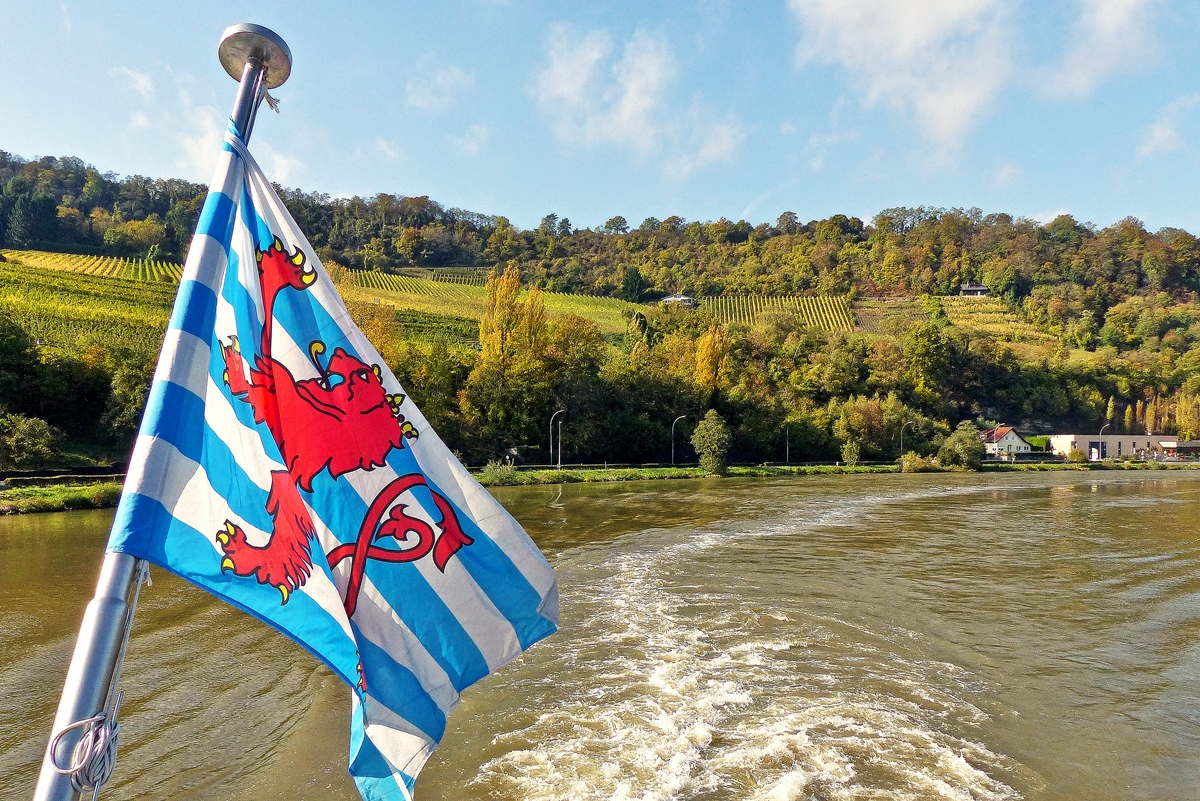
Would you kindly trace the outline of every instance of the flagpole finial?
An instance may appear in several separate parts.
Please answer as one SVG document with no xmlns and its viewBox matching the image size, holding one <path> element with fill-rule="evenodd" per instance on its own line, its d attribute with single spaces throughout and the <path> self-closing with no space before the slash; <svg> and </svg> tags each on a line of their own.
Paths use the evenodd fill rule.
<svg viewBox="0 0 1200 801">
<path fill-rule="evenodd" d="M 231 25 L 223 32 L 218 51 L 220 62 L 228 74 L 236 80 L 242 79 L 246 62 L 252 58 L 260 60 L 267 74 L 266 88 L 273 89 L 283 84 L 291 74 L 292 62 L 290 48 L 280 36 L 266 27 L 249 23 Z"/>
</svg>

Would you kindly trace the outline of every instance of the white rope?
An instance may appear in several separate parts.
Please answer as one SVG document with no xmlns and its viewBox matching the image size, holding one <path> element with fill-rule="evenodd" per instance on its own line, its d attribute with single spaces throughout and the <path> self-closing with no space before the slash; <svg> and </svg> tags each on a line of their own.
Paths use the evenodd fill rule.
<svg viewBox="0 0 1200 801">
<path fill-rule="evenodd" d="M 60 775 L 70 775 L 72 787 L 77 793 L 92 788 L 92 800 L 96 801 L 101 788 L 110 780 L 116 762 L 120 725 L 117 718 L 124 693 L 116 691 L 130 635 L 134 615 L 143 583 L 151 585 L 148 561 L 138 560 L 138 573 L 130 607 L 125 620 L 122 642 L 107 696 L 113 699 L 110 708 L 89 718 L 70 724 L 55 734 L 50 743 L 50 758 L 52 766 Z M 72 751 L 70 764 L 66 767 L 59 765 L 57 755 L 60 741 L 68 732 L 83 727 L 83 733 Z"/>
<path fill-rule="evenodd" d="M 55 735 L 50 744 L 51 761 L 54 768 L 59 774 L 70 776 L 72 788 L 78 793 L 93 788 L 93 799 L 97 799 L 100 788 L 109 781 L 116 763 L 120 724 L 117 718 L 123 693 L 118 693 L 110 717 L 105 714 L 99 714 L 87 719 L 71 724 Z M 72 752 L 70 766 L 64 767 L 59 765 L 56 756 L 60 739 L 70 731 L 81 727 L 85 730 Z"/>
</svg>

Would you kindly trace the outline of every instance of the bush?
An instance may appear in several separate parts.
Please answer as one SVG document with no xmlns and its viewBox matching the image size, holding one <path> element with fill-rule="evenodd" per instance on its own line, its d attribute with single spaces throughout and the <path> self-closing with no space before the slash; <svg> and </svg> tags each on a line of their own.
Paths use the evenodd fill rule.
<svg viewBox="0 0 1200 801">
<path fill-rule="evenodd" d="M 973 470 L 980 470 L 986 453 L 985 447 L 979 436 L 979 429 L 971 421 L 963 421 L 945 441 L 938 452 L 938 466 Z"/>
<path fill-rule="evenodd" d="M 514 485 L 519 483 L 517 468 L 513 464 L 494 460 L 490 460 L 479 474 L 480 482 L 490 485 Z"/>
<path fill-rule="evenodd" d="M 849 440 L 841 448 L 841 454 L 842 460 L 847 467 L 855 467 L 859 461 L 860 455 L 860 444 L 855 440 Z"/>
<path fill-rule="evenodd" d="M 938 471 L 938 467 L 933 464 L 932 460 L 924 458 L 914 452 L 910 451 L 899 458 L 902 473 L 911 473 L 934 472 Z"/>
<path fill-rule="evenodd" d="M 2 414 L 0 419 L 0 465 L 6 468 L 34 468 L 41 467 L 60 454 L 59 447 L 60 432 L 41 419 L 17 414 Z"/>
<path fill-rule="evenodd" d="M 1079 464 L 1087 463 L 1090 460 L 1088 454 L 1085 453 L 1077 448 L 1072 448 L 1066 457 L 1068 462 Z"/>
<path fill-rule="evenodd" d="M 720 415 L 715 410 L 710 409 L 694 431 L 690 441 L 699 456 L 700 465 L 708 474 L 725 475 L 727 471 L 725 458 L 731 444 L 732 436 L 728 426 Z"/>
</svg>

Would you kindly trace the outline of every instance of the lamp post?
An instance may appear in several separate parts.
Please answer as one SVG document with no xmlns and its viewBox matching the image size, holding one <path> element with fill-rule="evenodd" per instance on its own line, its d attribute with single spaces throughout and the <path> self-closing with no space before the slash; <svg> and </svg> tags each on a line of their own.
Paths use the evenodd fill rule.
<svg viewBox="0 0 1200 801">
<path fill-rule="evenodd" d="M 553 464 L 554 462 L 554 420 L 558 415 L 566 412 L 566 408 L 553 412 L 549 426 L 549 456 L 548 463 Z M 560 444 L 560 452 L 561 450 L 561 442 Z"/>
<path fill-rule="evenodd" d="M 906 420 L 902 425 L 900 431 L 900 454 L 902 458 L 904 455 L 903 440 L 903 436 L 904 428 L 909 425 L 914 423 L 910 420 Z"/>
<path fill-rule="evenodd" d="M 673 421 L 671 431 L 671 462 L 673 467 L 675 464 L 675 425 L 681 420 L 685 419 L 687 415 L 681 415 Z"/>
<path fill-rule="evenodd" d="M 785 465 L 790 463 L 790 423 L 785 425 Z"/>
<path fill-rule="evenodd" d="M 1105 450 L 1104 446 L 1103 433 L 1106 428 L 1110 427 L 1111 424 L 1107 423 L 1101 427 L 1098 437 L 1099 438 L 1098 449 L 1098 460 L 1102 461 L 1105 457 Z"/>
<path fill-rule="evenodd" d="M 563 422 L 560 418 L 558 422 L 558 448 L 557 469 L 562 470 L 562 428 Z"/>
</svg>

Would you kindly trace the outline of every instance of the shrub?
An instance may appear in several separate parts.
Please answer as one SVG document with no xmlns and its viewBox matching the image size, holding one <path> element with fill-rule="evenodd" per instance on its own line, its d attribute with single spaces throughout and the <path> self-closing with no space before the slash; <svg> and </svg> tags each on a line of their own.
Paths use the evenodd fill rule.
<svg viewBox="0 0 1200 801">
<path fill-rule="evenodd" d="M 902 473 L 936 472 L 939 468 L 933 464 L 932 460 L 924 458 L 912 451 L 901 456 L 899 461 Z"/>
<path fill-rule="evenodd" d="M 1089 456 L 1085 453 L 1077 448 L 1072 448 L 1066 457 L 1068 462 L 1080 464 L 1089 462 Z"/>
<path fill-rule="evenodd" d="M 708 473 L 724 476 L 727 472 L 725 458 L 731 444 L 732 436 L 728 426 L 716 410 L 710 409 L 694 431 L 690 441 L 699 456 L 700 466 Z"/>
<path fill-rule="evenodd" d="M 479 474 L 480 482 L 490 485 L 513 485 L 519 483 L 517 469 L 513 464 L 496 460 L 490 460 Z"/>
<path fill-rule="evenodd" d="M 945 441 L 938 452 L 938 466 L 974 470 L 980 470 L 986 453 L 985 447 L 979 436 L 979 429 L 971 421 L 963 421 Z"/>
<path fill-rule="evenodd" d="M 841 454 L 842 460 L 847 467 L 855 467 L 859 461 L 860 455 L 860 444 L 855 440 L 848 440 L 841 448 Z"/>
<path fill-rule="evenodd" d="M 59 430 L 39 418 L 26 416 L 19 414 L 5 414 L 0 417 L 0 462 L 4 467 L 33 468 L 43 466 L 59 454 Z"/>
</svg>

